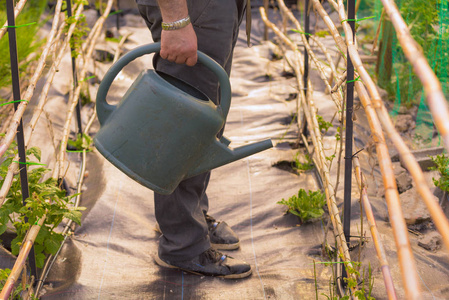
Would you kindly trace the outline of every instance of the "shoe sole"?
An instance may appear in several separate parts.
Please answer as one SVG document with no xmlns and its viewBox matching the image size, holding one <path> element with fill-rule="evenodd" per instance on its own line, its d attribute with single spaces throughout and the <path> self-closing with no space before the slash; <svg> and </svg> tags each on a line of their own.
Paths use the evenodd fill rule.
<svg viewBox="0 0 449 300">
<path fill-rule="evenodd" d="M 216 250 L 235 250 L 239 248 L 240 246 L 240 242 L 236 242 L 238 243 L 230 244 L 217 244 L 211 243 L 212 248 L 214 248 Z"/>
<path fill-rule="evenodd" d="M 211 247 L 215 249 L 216 250 L 235 250 L 239 248 L 240 246 L 240 242 L 236 242 L 238 243 L 230 244 L 221 244 L 211 243 Z M 163 234 L 162 233 L 158 224 L 157 222 L 154 228 L 154 231 L 158 232 L 159 234 Z"/>
<path fill-rule="evenodd" d="M 225 275 L 221 276 L 209 275 L 204 274 L 190 270 L 171 265 L 160 259 L 158 255 L 155 255 L 154 259 L 157 264 L 162 267 L 168 268 L 181 270 L 189 273 L 201 276 L 208 276 L 221 278 L 228 279 L 238 279 L 245 278 L 251 275 L 252 273 L 252 269 L 244 273 L 236 274 Z"/>
</svg>

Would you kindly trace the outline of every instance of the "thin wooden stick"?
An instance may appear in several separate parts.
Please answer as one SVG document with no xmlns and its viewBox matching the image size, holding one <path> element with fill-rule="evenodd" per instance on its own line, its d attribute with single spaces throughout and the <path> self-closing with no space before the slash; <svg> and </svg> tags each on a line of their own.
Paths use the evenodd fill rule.
<svg viewBox="0 0 449 300">
<path fill-rule="evenodd" d="M 23 242 L 19 255 L 3 288 L 0 294 L 0 300 L 7 300 L 12 292 L 14 288 L 14 286 L 18 280 L 20 276 L 21 272 L 25 265 L 30 251 L 39 232 L 41 227 L 43 225 L 47 215 L 43 215 L 36 224 L 31 227 L 26 237 Z"/>
<path fill-rule="evenodd" d="M 380 169 L 383 176 L 385 191 L 385 197 L 387 202 L 390 221 L 393 230 L 402 277 L 407 299 L 419 299 L 420 295 L 420 283 L 418 278 L 416 264 L 413 255 L 408 237 L 407 227 L 402 212 L 394 174 L 389 153 L 382 136 L 376 144 L 376 148 L 378 156 Z M 378 92 L 369 75 L 364 68 L 358 53 L 357 48 L 353 41 L 353 34 L 348 22 L 342 20 L 347 20 L 345 9 L 342 0 L 338 0 L 338 13 L 344 29 L 346 42 L 348 47 L 349 56 L 353 63 L 355 68 L 359 73 L 363 82 L 366 84 L 371 96 Z M 367 95 L 363 94 L 363 85 L 356 80 L 355 84 L 358 94 L 364 105 L 366 112 L 367 110 L 366 103 Z M 372 132 L 378 137 L 382 131 L 379 127 L 378 130 Z"/>
<path fill-rule="evenodd" d="M 424 201 L 435 224 L 442 236 L 446 246 L 449 246 L 449 222 L 441 208 L 436 201 L 434 201 L 433 195 L 428 187 L 422 171 L 413 155 L 404 142 L 395 128 L 384 105 L 376 87 L 374 83 L 366 70 L 363 66 L 356 48 L 349 44 L 350 57 L 359 73 L 363 82 L 367 84 L 368 90 L 372 99 L 377 115 L 387 134 L 397 149 L 407 169 L 411 174 L 418 192 Z M 406 290 L 410 296 L 410 300 L 413 297 L 419 297 L 419 282 L 417 274 L 411 275 L 410 273 L 414 267 L 409 259 L 413 257 L 410 249 L 405 251 L 407 243 L 409 245 L 407 234 L 407 230 L 404 219 L 395 221 L 399 222 L 397 229 L 402 227 L 400 235 L 398 231 L 397 241 L 402 247 L 398 247 L 398 255 L 400 255 L 399 250 L 403 249 L 405 258 L 400 261 L 403 274 L 404 284 L 409 286 Z M 394 200 L 394 205 L 400 209 L 399 200 Z M 344 14 L 344 10 L 340 9 L 340 17 L 343 18 Z M 348 26 L 344 24 L 345 31 Z M 347 39 L 352 38 L 352 36 L 347 36 Z M 395 216 L 398 220 L 399 215 Z"/>
<path fill-rule="evenodd" d="M 31 120 L 27 126 L 29 127 L 29 131 L 25 132 L 25 136 L 26 146 L 28 146 L 30 142 L 32 134 L 45 104 L 47 95 L 54 76 L 63 57 L 68 44 L 68 41 L 73 33 L 76 24 L 72 24 L 68 31 L 66 38 L 59 50 L 59 53 L 50 70 L 47 80 L 46 84 L 44 86 L 41 96 L 35 109 Z M 14 176 L 18 169 L 19 165 L 20 164 L 12 162 L 8 168 L 7 174 L 4 179 L 3 184 L 0 190 L 0 208 L 4 203 L 7 195 L 12 183 Z M 79 19 L 84 6 L 80 5 L 77 9 L 77 12 L 75 18 Z M 59 35 L 66 24 L 61 24 L 58 34 Z M 17 155 L 14 159 L 14 161 L 18 161 L 19 159 Z M 58 38 L 54 39 L 57 40 Z"/>
<path fill-rule="evenodd" d="M 314 145 L 317 150 L 318 162 L 317 169 L 318 167 L 324 182 L 323 187 L 325 193 L 330 216 L 333 226 L 338 248 L 348 266 L 352 266 L 352 265 L 340 218 L 334 195 L 334 191 L 330 183 L 330 178 L 322 146 L 321 137 L 318 124 L 313 102 L 311 95 L 311 90 L 308 86 L 308 98 L 306 99 L 302 86 L 302 81 L 300 78 L 303 68 L 301 62 L 300 55 L 295 44 L 290 41 L 276 26 L 267 19 L 266 13 L 262 6 L 259 9 L 263 21 L 275 34 L 281 38 L 283 42 L 291 48 L 297 56 L 297 68 L 295 68 L 297 83 L 299 87 L 301 104 L 310 128 L 310 135 Z"/>
<path fill-rule="evenodd" d="M 389 159 L 388 151 L 384 145 L 383 134 L 379 123 L 380 115 L 378 120 L 373 108 L 367 92 L 364 86 L 359 82 L 355 82 L 355 86 L 365 108 L 373 135 L 379 159 L 380 162 L 385 161 L 381 158 L 386 157 Z M 440 207 L 436 205 L 435 201 L 429 197 L 430 191 L 425 191 L 429 189 L 428 188 L 421 179 L 420 172 L 422 176 L 422 171 L 418 168 L 413 168 L 413 172 L 409 171 L 412 175 L 415 182 L 421 182 L 419 185 L 418 191 L 422 195 L 427 194 L 425 202 L 433 208 L 429 210 L 433 219 L 434 219 L 434 216 L 440 215 L 444 216 L 441 211 Z M 404 258 L 400 259 L 401 266 L 411 263 L 414 265 L 413 258 L 409 250 L 405 251 L 403 250 L 407 248 L 408 241 L 403 240 L 402 236 L 406 236 L 406 226 L 399 226 L 403 227 L 401 237 L 400 241 L 397 239 L 394 240 L 401 243 L 401 245 L 398 249 L 398 256 L 400 256 L 399 251 L 407 254 L 403 254 Z M 380 112 L 384 116 L 381 120 L 383 124 L 388 126 L 390 130 L 386 132 L 392 135 L 397 134 L 386 112 L 385 106 L 378 110 L 376 106 L 376 111 Z M 403 150 L 405 155 L 408 149 L 398 135 L 397 135 L 394 141 L 399 145 L 395 147 L 404 146 Z M 390 187 L 390 189 L 395 190 L 395 192 L 390 191 L 386 186 L 386 197 L 388 202 L 388 197 L 392 197 L 397 198 L 396 195 L 391 195 L 396 193 L 397 195 L 396 187 Z M 402 271 L 403 276 L 414 277 L 411 281 L 404 279 L 403 282 L 417 282 L 416 273 L 406 272 L 408 274 L 404 274 Z M 442 220 L 436 221 L 439 225 L 436 227 L 446 228 L 447 219 L 441 218 Z M 370 92 L 374 95 L 378 94 L 376 88 L 372 86 L 368 86 Z M 391 168 L 387 165 L 380 163 L 381 167 L 382 175 L 387 169 Z M 354 57 L 358 57 L 357 51 L 351 51 L 351 57 L 354 63 Z M 344 8 L 339 10 L 340 15 L 340 19 L 345 19 L 344 12 Z M 358 67 L 363 66 L 360 59 L 360 62 L 354 64 L 357 70 L 359 70 Z M 349 32 L 349 36 L 346 36 L 350 43 L 352 40 L 352 32 Z M 396 215 L 393 219 L 390 215 L 390 218 L 397 221 L 401 219 L 401 217 Z M 381 104 L 382 107 L 383 105 L 379 96 L 374 97 L 378 99 L 377 104 Z M 368 74 L 362 74 L 361 77 L 363 81 L 367 80 L 366 75 Z M 348 31 L 348 27 L 345 21 L 344 24 L 345 31 Z M 419 289 L 417 284 L 411 289 L 414 290 Z M 439 232 L 443 234 L 448 230 L 443 229 Z M 412 161 L 408 163 L 413 164 L 413 158 L 409 156 Z M 392 174 L 388 169 L 388 171 L 390 179 Z M 414 291 L 410 291 L 407 293 L 413 295 Z M 415 292 L 415 297 L 419 297 L 419 291 L 417 295 Z M 388 210 L 395 210 L 393 207 Z M 401 206 L 396 205 L 396 209 Z M 386 180 L 384 175 L 384 184 Z M 407 285 L 413 285 L 413 283 L 409 284 Z M 381 154 L 382 150 L 384 154 Z M 374 128 L 378 127 L 377 130 Z M 316 5 L 320 5 L 319 3 Z M 391 161 L 389 164 L 391 165 Z M 445 239 L 443 236 L 443 240 Z"/>
<path fill-rule="evenodd" d="M 338 77 L 338 74 L 336 66 L 328 50 L 324 45 L 317 37 L 313 36 L 309 37 L 317 44 L 322 51 L 326 58 L 329 64 L 331 71 L 328 81 L 330 86 L 332 83 L 334 78 Z"/>
<path fill-rule="evenodd" d="M 62 179 L 64 166 L 64 159 L 65 161 L 67 143 L 70 130 L 70 126 L 73 113 L 78 102 L 78 100 L 81 90 L 81 85 L 78 85 L 69 104 L 69 107 L 67 112 L 66 121 L 63 130 L 62 140 L 61 140 L 58 158 L 56 165 L 53 171 L 53 175 L 55 178 Z M 97 23 L 99 24 L 93 36 L 90 44 L 87 48 L 86 58 L 91 58 L 95 45 L 97 39 L 101 33 L 101 29 L 105 21 L 108 16 L 113 4 L 113 0 L 109 0 L 106 8 L 102 16 L 98 19 Z M 80 73 L 79 80 L 83 81 L 86 75 L 88 67 L 88 61 L 85 61 L 84 66 Z"/>
<path fill-rule="evenodd" d="M 115 52 L 113 62 L 111 63 L 115 63 L 119 58 L 121 53 L 121 49 L 129 36 L 133 34 L 131 33 L 126 33 L 121 39 L 117 47 Z"/>
<path fill-rule="evenodd" d="M 446 150 L 449 151 L 449 112 L 448 105 L 442 90 L 440 82 L 430 66 L 417 42 L 412 37 L 409 29 L 399 12 L 397 7 L 393 0 L 381 0 L 384 6 L 385 10 L 395 29 L 399 43 L 401 44 L 403 51 L 408 60 L 412 65 L 415 73 L 423 84 L 427 102 L 438 130 L 443 138 Z"/>
<path fill-rule="evenodd" d="M 335 85 L 330 92 L 332 93 L 336 92 L 339 88 L 345 84 L 347 79 L 346 69 L 341 76 L 341 77 L 338 78 L 336 83 Z"/>
<path fill-rule="evenodd" d="M 356 155 L 353 159 L 354 165 L 353 165 L 357 181 L 360 191 L 364 209 L 374 244 L 377 256 L 380 263 L 381 269 L 382 274 L 387 293 L 388 299 L 393 300 L 397 299 L 393 281 L 390 270 L 385 250 L 379 233 L 377 227 L 371 204 L 368 197 L 367 188 L 366 182 L 362 173 L 359 160 Z"/>
<path fill-rule="evenodd" d="M 329 84 L 328 78 L 326 77 L 326 73 L 322 65 L 317 58 L 315 54 L 311 48 L 309 44 L 302 28 L 298 21 L 294 16 L 292 12 L 287 8 L 283 0 L 277 0 L 280 9 L 283 13 L 285 15 L 289 18 L 291 22 L 293 22 L 299 32 L 300 32 L 301 38 L 308 54 L 309 54 L 310 58 L 317 68 L 319 72 L 318 73 L 328 89 L 330 90 L 333 88 Z M 332 93 L 331 97 L 335 104 L 340 115 L 342 111 L 341 107 L 342 105 L 342 93 Z"/>
<path fill-rule="evenodd" d="M 324 8 L 321 4 L 319 0 L 312 0 L 312 4 L 314 8 L 318 13 L 321 17 L 327 26 L 335 42 L 338 49 L 344 57 L 347 52 L 347 48 L 344 40 L 340 34 L 332 20 L 327 13 Z M 330 3 L 335 2 L 331 0 Z"/>
<path fill-rule="evenodd" d="M 376 32 L 375 37 L 373 41 L 373 45 L 371 50 L 371 54 L 374 54 L 376 46 L 377 46 L 378 38 L 379 40 L 380 31 L 385 12 L 385 8 L 382 8 L 381 16 L 379 20 L 378 26 Z"/>
<path fill-rule="evenodd" d="M 27 1 L 28 0 L 21 0 L 20 2 L 16 4 L 14 11 L 14 17 L 17 18 L 17 17 L 21 12 Z M 3 27 L 0 28 L 0 40 L 4 36 L 7 30 L 7 28 L 8 22 L 6 21 L 3 26 Z"/>
</svg>

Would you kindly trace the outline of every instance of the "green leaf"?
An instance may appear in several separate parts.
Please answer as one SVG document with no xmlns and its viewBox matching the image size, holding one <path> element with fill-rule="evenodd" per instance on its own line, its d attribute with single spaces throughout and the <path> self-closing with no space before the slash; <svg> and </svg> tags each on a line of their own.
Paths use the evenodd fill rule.
<svg viewBox="0 0 449 300">
<path fill-rule="evenodd" d="M 45 261 L 46 256 L 42 253 L 39 253 L 35 255 L 36 263 L 37 268 L 43 268 Z"/>
<path fill-rule="evenodd" d="M 44 251 L 44 247 L 43 245 L 35 244 L 34 245 L 35 254 L 40 253 L 42 253 Z"/>
<path fill-rule="evenodd" d="M 9 213 L 7 209 L 6 210 L 4 205 L 0 210 L 0 224 L 7 224 L 9 220 Z"/>
<path fill-rule="evenodd" d="M 66 218 L 73 221 L 79 225 L 81 225 L 81 217 L 82 215 L 80 211 L 76 210 L 72 210 L 70 211 L 65 213 L 64 216 Z"/>
<path fill-rule="evenodd" d="M 33 147 L 29 149 L 26 152 L 26 154 L 27 156 L 32 154 L 33 155 L 34 155 L 40 163 L 41 159 L 41 151 L 40 149 L 36 147 Z"/>
<path fill-rule="evenodd" d="M 11 253 L 14 255 L 18 255 L 20 250 L 20 247 L 22 243 L 22 237 L 20 236 L 18 236 L 12 240 L 11 245 Z"/>
<path fill-rule="evenodd" d="M 42 226 L 42 227 L 38 234 L 36 238 L 35 243 L 42 244 L 44 244 L 44 241 L 50 237 L 50 233 L 48 227 L 44 226 Z"/>
<path fill-rule="evenodd" d="M 51 253 L 49 254 L 55 255 L 59 249 L 59 248 L 61 244 L 57 241 L 54 239 L 50 239 L 52 238 L 45 240 L 45 242 L 44 243 L 46 252 Z"/>
<path fill-rule="evenodd" d="M 7 228 L 7 224 L 6 223 L 1 225 L 0 226 L 0 235 L 4 233 L 5 232 Z"/>
</svg>

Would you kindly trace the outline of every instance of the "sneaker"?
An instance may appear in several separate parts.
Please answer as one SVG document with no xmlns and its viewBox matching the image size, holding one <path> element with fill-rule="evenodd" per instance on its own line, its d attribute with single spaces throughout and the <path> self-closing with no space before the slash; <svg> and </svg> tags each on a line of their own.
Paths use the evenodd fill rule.
<svg viewBox="0 0 449 300">
<path fill-rule="evenodd" d="M 212 217 L 204 213 L 208 228 L 211 245 L 214 249 L 219 250 L 234 250 L 239 248 L 240 244 L 238 236 L 236 234 L 229 226 L 226 222 L 218 222 Z M 155 229 L 158 233 L 162 233 L 158 223 L 155 224 Z"/>
<path fill-rule="evenodd" d="M 171 262 L 167 260 L 163 260 L 157 255 L 154 257 L 157 264 L 163 267 L 179 269 L 193 274 L 218 277 L 229 279 L 236 279 L 248 277 L 252 273 L 251 266 L 247 263 L 243 261 L 235 259 L 229 256 L 223 254 L 211 248 L 198 256 L 188 261 L 179 261 Z"/>
<path fill-rule="evenodd" d="M 206 221 L 208 225 L 209 234 L 211 245 L 214 249 L 221 250 L 234 250 L 239 248 L 240 244 L 239 239 L 235 232 L 231 229 L 227 223 L 223 221 L 222 222 L 218 222 L 212 217 L 206 214 L 205 215 Z"/>
</svg>

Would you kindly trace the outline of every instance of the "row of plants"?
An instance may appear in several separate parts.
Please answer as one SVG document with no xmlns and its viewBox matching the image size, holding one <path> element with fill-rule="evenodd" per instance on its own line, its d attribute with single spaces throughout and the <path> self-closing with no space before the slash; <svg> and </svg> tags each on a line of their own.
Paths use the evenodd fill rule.
<svg viewBox="0 0 449 300">
<path fill-rule="evenodd" d="M 40 225 L 40 230 L 34 242 L 34 251 L 36 267 L 42 269 L 48 256 L 57 254 L 65 237 L 61 228 L 69 219 L 80 226 L 83 207 L 75 207 L 73 201 L 79 194 L 70 195 L 62 187 L 63 178 L 56 179 L 50 176 L 51 170 L 41 163 L 41 150 L 35 146 L 26 150 L 29 197 L 23 201 L 21 184 L 19 174 L 15 174 L 12 184 L 0 209 L 0 240 L 8 230 L 8 236 L 14 236 L 11 242 L 1 244 L 14 255 L 18 255 L 25 237 L 32 225 Z M 31 68 L 33 60 L 29 59 L 31 53 L 40 53 L 41 48 L 45 41 L 39 39 L 37 33 L 39 29 L 53 14 L 53 8 L 47 4 L 48 0 L 40 0 L 36 1 L 28 1 L 23 10 L 16 19 L 16 25 L 26 24 L 24 30 L 19 25 L 16 29 L 19 65 L 22 78 L 30 77 Z M 63 6 L 66 16 L 64 25 L 66 34 L 73 23 L 77 24 L 70 43 L 73 57 L 79 56 L 81 51 L 81 45 L 88 30 L 85 25 L 85 18 L 83 14 L 78 22 L 74 17 L 67 18 L 67 7 L 64 0 Z M 10 88 L 11 82 L 9 49 L 7 37 L 0 40 L 0 87 Z M 0 187 L 3 186 L 9 167 L 18 153 L 17 145 L 14 141 L 0 160 Z M 90 151 L 92 142 L 91 138 L 83 134 L 74 139 L 68 141 L 68 148 L 72 151 L 79 152 L 83 150 Z M 22 299 L 22 292 L 30 288 L 25 279 L 15 287 L 10 299 Z M 2 289 L 11 271 L 10 269 L 1 269 L 0 274 L 0 290 Z M 0 6 L 0 21 L 6 20 L 5 6 Z M 87 1 L 71 1 L 76 5 L 88 5 Z M 46 14 L 49 18 L 42 18 Z"/>
<path fill-rule="evenodd" d="M 67 191 L 63 189 L 57 179 L 48 176 L 51 170 L 41 163 L 41 150 L 35 146 L 26 150 L 27 161 L 28 185 L 30 197 L 23 204 L 22 189 L 19 174 L 14 176 L 13 183 L 9 190 L 4 203 L 0 208 L 0 239 L 7 230 L 11 231 L 15 237 L 7 248 L 13 255 L 17 256 L 21 248 L 22 242 L 32 225 L 36 225 L 45 214 L 45 220 L 41 227 L 34 244 L 34 253 L 37 268 L 42 269 L 46 258 L 50 255 L 56 255 L 65 237 L 59 227 L 63 219 L 70 220 L 81 226 L 82 211 L 86 209 L 80 206 L 75 207 L 73 201 L 78 194 L 68 195 Z M 0 187 L 2 186 L 10 165 L 18 152 L 17 145 L 15 141 L 5 154 L 0 167 Z M 72 151 L 90 151 L 92 142 L 91 138 L 79 135 L 77 140 L 71 142 Z M 0 269 L 0 290 L 2 289 L 11 270 L 7 269 Z M 20 299 L 20 293 L 26 289 L 24 283 L 18 285 L 14 291 L 13 299 Z"/>
</svg>

